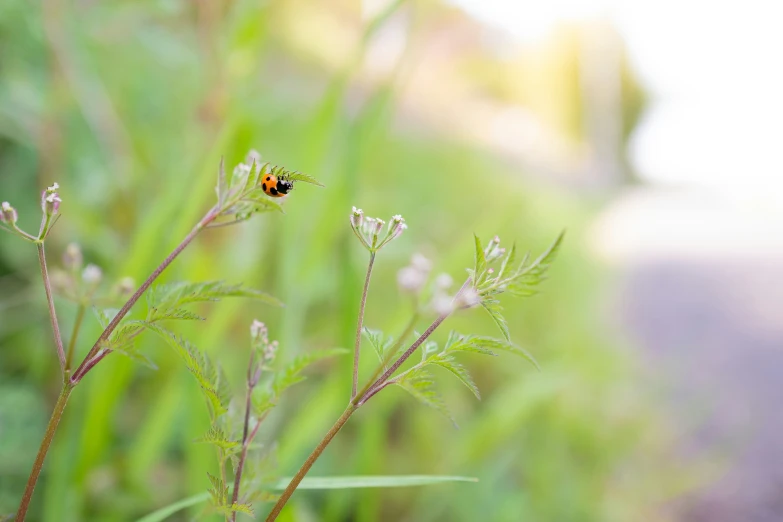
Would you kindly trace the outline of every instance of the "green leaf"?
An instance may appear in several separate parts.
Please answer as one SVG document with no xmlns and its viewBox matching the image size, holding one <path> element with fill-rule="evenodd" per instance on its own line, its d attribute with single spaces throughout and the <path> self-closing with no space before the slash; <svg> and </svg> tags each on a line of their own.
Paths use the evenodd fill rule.
<svg viewBox="0 0 783 522">
<path fill-rule="evenodd" d="M 472 343 L 470 337 L 462 335 L 454 331 L 451 331 L 443 352 L 445 354 L 457 352 L 469 352 L 492 356 L 498 355 L 490 350 Z"/>
<path fill-rule="evenodd" d="M 134 349 L 127 349 L 123 347 L 111 347 L 112 351 L 123 355 L 129 358 L 134 361 L 150 368 L 154 370 L 158 370 L 157 366 L 149 357 L 142 353 Z"/>
<path fill-rule="evenodd" d="M 525 267 L 525 260 L 520 266 L 518 270 L 508 280 L 508 291 L 513 295 L 524 297 L 536 294 L 535 287 L 544 280 L 547 271 L 556 257 L 562 243 L 565 232 L 561 232 L 556 239 L 548 249 L 529 265 Z"/>
<path fill-rule="evenodd" d="M 218 391 L 220 377 L 218 369 L 211 361 L 207 355 L 201 352 L 189 342 L 157 324 L 149 323 L 147 327 L 162 337 L 175 351 L 185 363 L 186 367 L 196 379 L 211 409 L 213 418 L 227 412 L 228 402 L 225 396 Z"/>
<path fill-rule="evenodd" d="M 119 311 L 119 309 L 112 308 L 102 309 L 93 306 L 92 309 L 102 328 L 106 328 L 111 321 L 116 315 Z"/>
<path fill-rule="evenodd" d="M 319 360 L 330 357 L 347 353 L 347 350 L 339 348 L 334 349 L 318 350 L 306 353 L 298 356 L 287 365 L 276 373 L 273 381 L 272 388 L 275 395 L 279 396 L 284 390 L 305 379 L 300 373 L 309 365 Z"/>
<path fill-rule="evenodd" d="M 254 517 L 255 515 L 253 508 L 247 504 L 234 503 L 233 505 L 220 507 L 217 511 L 227 514 L 232 514 L 233 512 L 242 513 Z"/>
<path fill-rule="evenodd" d="M 255 416 L 260 417 L 269 410 L 273 408 L 277 405 L 277 398 L 272 389 L 257 387 L 253 390 L 252 401 L 253 412 Z"/>
<path fill-rule="evenodd" d="M 300 181 L 306 183 L 315 185 L 321 187 L 325 187 L 312 176 L 296 171 L 291 171 L 279 166 L 273 166 L 271 169 L 271 173 L 278 177 L 284 176 L 291 181 Z"/>
<path fill-rule="evenodd" d="M 343 489 L 412 487 L 455 482 L 464 482 L 475 483 L 479 481 L 476 477 L 454 476 L 423 475 L 404 475 L 400 476 L 350 476 L 328 477 L 305 477 L 297 489 L 304 490 L 322 490 Z M 210 497 L 210 493 L 202 493 L 186 498 L 157 510 L 135 521 L 138 522 L 162 522 L 172 515 L 180 511 L 207 501 Z M 290 481 L 290 477 L 284 477 L 271 486 L 274 490 L 284 490 Z"/>
<path fill-rule="evenodd" d="M 480 392 L 468 371 L 464 366 L 454 360 L 451 356 L 442 353 L 428 361 L 428 364 L 436 365 L 446 369 L 457 377 L 459 381 L 467 387 L 474 395 L 479 400 L 481 400 Z"/>
<path fill-rule="evenodd" d="M 172 308 L 170 309 L 162 310 L 154 309 L 150 320 L 192 320 L 203 321 L 205 318 L 187 310 L 178 308 Z"/>
<path fill-rule="evenodd" d="M 500 330 L 504 338 L 510 341 L 510 335 L 506 320 L 502 314 L 502 307 L 496 299 L 486 298 L 481 301 L 482 308 L 483 307 L 493 320 Z"/>
<path fill-rule="evenodd" d="M 510 268 L 514 266 L 516 255 L 516 244 L 513 244 L 510 250 L 503 260 L 497 276 L 497 280 L 502 280 L 506 276 L 507 272 Z"/>
<path fill-rule="evenodd" d="M 218 201 L 218 207 L 222 208 L 226 200 L 228 192 L 228 186 L 225 169 L 224 161 L 224 157 L 221 157 L 218 174 L 218 180 L 216 190 Z"/>
<path fill-rule="evenodd" d="M 177 308 L 185 304 L 200 302 L 218 301 L 227 297 L 243 297 L 257 299 L 278 306 L 282 306 L 279 301 L 265 292 L 245 287 L 240 284 L 229 285 L 222 281 L 206 281 L 197 283 L 187 282 L 179 282 L 160 285 L 148 296 L 148 303 L 151 308 L 166 310 Z"/>
<path fill-rule="evenodd" d="M 469 343 L 478 348 L 490 350 L 505 351 L 519 356 L 527 360 L 540 370 L 540 366 L 532 355 L 526 350 L 508 341 L 486 337 L 472 336 L 467 338 Z"/>
<path fill-rule="evenodd" d="M 224 431 L 220 427 L 213 425 L 205 435 L 195 440 L 194 442 L 211 444 L 225 450 L 230 450 L 239 446 L 241 444 L 237 441 L 229 440 Z"/>
<path fill-rule="evenodd" d="M 208 493 L 212 500 L 213 504 L 217 507 L 225 505 L 228 500 L 228 492 L 229 488 L 224 483 L 222 479 L 207 472 L 208 477 L 212 487 L 208 489 Z"/>
<path fill-rule="evenodd" d="M 285 213 L 283 207 L 276 201 L 270 197 L 260 188 L 256 188 L 242 196 L 241 202 L 250 203 L 252 208 L 252 212 L 258 213 L 270 211 L 277 211 L 284 214 Z"/>
<path fill-rule="evenodd" d="M 478 285 L 483 278 L 487 267 L 486 259 L 483 247 L 478 236 L 474 234 L 475 245 L 474 266 L 473 278 L 474 278 L 473 284 Z"/>
<path fill-rule="evenodd" d="M 381 330 L 372 330 L 366 327 L 363 328 L 363 333 L 374 349 L 378 357 L 380 362 L 385 363 L 385 359 L 386 351 L 393 345 L 394 341 L 392 337 L 387 337 Z"/>
<path fill-rule="evenodd" d="M 444 415 L 456 425 L 445 404 L 440 396 L 434 388 L 434 382 L 430 373 L 419 368 L 414 368 L 413 371 L 407 372 L 391 382 L 401 387 L 422 403 L 434 409 Z"/>
<path fill-rule="evenodd" d="M 250 166 L 250 172 L 248 176 L 242 192 L 247 192 L 251 190 L 258 184 L 261 172 L 261 169 L 255 159 L 254 159 L 252 164 Z"/>
</svg>

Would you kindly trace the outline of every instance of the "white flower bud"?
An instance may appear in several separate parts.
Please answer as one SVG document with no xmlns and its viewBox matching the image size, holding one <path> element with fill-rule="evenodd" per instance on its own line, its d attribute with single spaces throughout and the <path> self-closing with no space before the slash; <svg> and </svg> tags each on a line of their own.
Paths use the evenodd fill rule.
<svg viewBox="0 0 783 522">
<path fill-rule="evenodd" d="M 11 206 L 9 202 L 5 201 L 0 207 L 0 222 L 8 223 L 12 225 L 16 223 L 18 219 L 18 214 L 15 208 Z"/>
<path fill-rule="evenodd" d="M 82 252 L 78 244 L 70 242 L 64 251 L 62 261 L 65 268 L 70 271 L 77 271 L 81 269 L 83 262 L 83 257 Z"/>
<path fill-rule="evenodd" d="M 423 287 L 426 281 L 427 275 L 414 267 L 409 266 L 401 269 L 398 273 L 397 278 L 398 284 L 402 290 L 413 293 L 418 293 Z"/>
<path fill-rule="evenodd" d="M 82 278 L 83 282 L 91 286 L 95 286 L 100 283 L 103 274 L 101 269 L 97 265 L 93 264 L 88 264 L 82 272 Z"/>
</svg>

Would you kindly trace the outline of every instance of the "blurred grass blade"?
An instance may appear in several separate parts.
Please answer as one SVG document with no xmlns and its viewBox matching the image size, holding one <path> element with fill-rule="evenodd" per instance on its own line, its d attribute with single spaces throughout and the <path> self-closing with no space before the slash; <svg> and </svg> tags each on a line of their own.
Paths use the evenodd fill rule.
<svg viewBox="0 0 783 522">
<path fill-rule="evenodd" d="M 313 477 L 303 479 L 298 489 L 320 490 L 327 489 L 385 488 L 398 487 L 408 487 L 453 482 L 479 482 L 476 477 L 437 475 L 412 475 L 390 476 L 368 476 L 320 477 Z M 161 522 L 171 515 L 179 511 L 209 500 L 209 493 L 205 492 L 184 499 L 164 507 L 137 520 L 136 522 Z M 270 488 L 283 491 L 291 479 L 290 477 L 281 479 Z"/>
<path fill-rule="evenodd" d="M 340 489 L 408 487 L 415 486 L 436 484 L 450 482 L 478 482 L 477 478 L 473 477 L 455 476 L 423 475 L 379 476 L 365 475 L 367 476 L 321 477 L 304 478 L 298 489 Z M 290 479 L 284 478 L 276 483 L 273 489 L 285 489 Z"/>
</svg>

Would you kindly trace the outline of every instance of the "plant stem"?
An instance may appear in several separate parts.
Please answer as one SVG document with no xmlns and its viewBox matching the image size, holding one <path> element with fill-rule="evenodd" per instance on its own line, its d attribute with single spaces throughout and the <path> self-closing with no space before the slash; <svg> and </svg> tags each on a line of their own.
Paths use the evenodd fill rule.
<svg viewBox="0 0 783 522">
<path fill-rule="evenodd" d="M 357 393 L 359 366 L 361 338 L 362 334 L 364 314 L 368 290 L 370 282 L 372 270 L 374 264 L 375 252 L 371 252 L 367 272 L 363 289 L 358 317 L 357 331 L 356 334 L 353 365 L 353 373 L 351 399 L 352 400 L 356 397 Z"/>
<path fill-rule="evenodd" d="M 63 378 L 65 380 L 65 375 L 66 361 L 60 332 L 56 314 L 46 262 L 45 255 L 45 250 L 43 240 L 37 243 L 39 262 L 45 290 L 49 310 L 49 314 L 53 332 L 55 344 Z"/>
<path fill-rule="evenodd" d="M 190 243 L 203 228 L 213 221 L 219 214 L 219 207 L 213 207 L 199 222 L 183 240 L 155 270 L 148 277 L 114 317 L 98 338 L 80 365 L 74 372 L 71 378 L 73 384 L 78 383 L 84 376 L 100 359 L 93 361 L 96 355 L 120 322 L 138 300 L 157 278 Z"/>
<path fill-rule="evenodd" d="M 384 384 L 392 375 L 438 327 L 451 313 L 447 313 L 439 316 L 427 329 L 395 362 L 387 371 L 373 383 L 358 401 L 356 405 L 361 405 L 373 395 L 377 392 L 373 391 Z"/>
<path fill-rule="evenodd" d="M 252 432 L 248 435 L 253 386 L 248 386 L 246 397 L 246 406 L 243 431 L 242 448 L 236 471 L 233 490 L 232 506 L 238 502 L 241 479 L 243 469 L 247 454 L 248 448 L 256 434 L 265 416 L 265 415 L 258 419 Z M 233 510 L 231 518 L 232 522 L 236 521 L 237 512 Z"/>
<path fill-rule="evenodd" d="M 34 490 L 46 456 L 61 418 L 70 394 L 73 388 L 71 384 L 65 383 L 56 403 L 47 427 L 30 475 L 15 519 L 16 522 L 24 522 Z"/>
<path fill-rule="evenodd" d="M 78 307 L 73 329 L 68 346 L 65 363 L 65 371 L 67 372 L 70 370 L 73 358 L 76 342 L 86 309 L 84 304 L 80 303 Z"/>
<path fill-rule="evenodd" d="M 327 446 L 356 410 L 357 406 L 350 404 L 333 426 L 319 443 L 293 478 L 281 495 L 274 507 L 266 519 L 266 522 L 274 522 L 302 480 Z"/>
<path fill-rule="evenodd" d="M 392 356 L 397 353 L 398 350 L 402 345 L 404 341 L 412 332 L 419 317 L 419 313 L 415 312 L 412 316 L 409 322 L 401 335 L 397 339 L 392 347 L 388 351 L 384 358 L 383 362 L 379 363 L 370 379 L 369 379 L 367 383 L 357 394 L 352 401 L 356 405 L 370 388 L 389 362 Z"/>
</svg>

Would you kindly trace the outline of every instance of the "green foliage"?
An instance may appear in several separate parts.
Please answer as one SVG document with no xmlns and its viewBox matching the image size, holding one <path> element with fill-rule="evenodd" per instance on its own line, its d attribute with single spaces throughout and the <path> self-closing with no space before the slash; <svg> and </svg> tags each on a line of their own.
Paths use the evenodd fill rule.
<svg viewBox="0 0 783 522">
<path fill-rule="evenodd" d="M 231 394 L 227 380 L 221 369 L 215 365 L 207 355 L 199 350 L 189 342 L 157 324 L 147 323 L 146 327 L 160 336 L 180 356 L 189 372 L 195 377 L 207 401 L 212 419 L 216 418 L 226 412 Z"/>
<path fill-rule="evenodd" d="M 394 345 L 394 339 L 390 336 L 386 336 L 381 330 L 374 330 L 364 327 L 363 329 L 363 333 L 373 348 L 380 362 L 384 365 L 384 370 L 387 366 L 388 358 L 394 355 L 386 352 Z"/>
<path fill-rule="evenodd" d="M 198 283 L 186 282 L 179 282 L 159 285 L 149 290 L 147 294 L 147 302 L 151 312 L 149 319 L 194 319 L 190 316 L 178 317 L 178 309 L 183 305 L 201 302 L 214 302 L 229 297 L 242 297 L 256 299 L 275 306 L 283 306 L 280 301 L 266 293 L 261 291 L 245 287 L 241 284 L 229 285 L 222 281 L 207 281 Z"/>
<path fill-rule="evenodd" d="M 223 429 L 217 425 L 212 425 L 207 433 L 202 437 L 195 440 L 195 442 L 212 444 L 223 450 L 232 450 L 236 448 L 240 445 L 239 441 L 229 440 Z"/>
<path fill-rule="evenodd" d="M 434 382 L 431 374 L 418 365 L 417 366 L 405 372 L 390 382 L 401 387 L 421 403 L 434 409 L 448 418 L 456 425 L 442 398 L 435 389 Z"/>
</svg>

